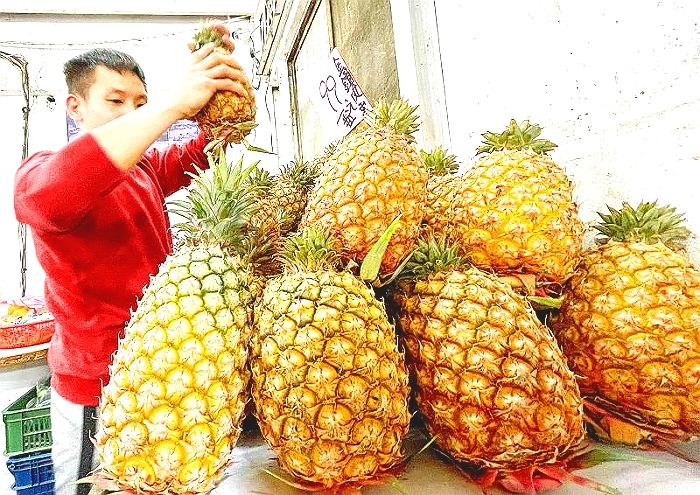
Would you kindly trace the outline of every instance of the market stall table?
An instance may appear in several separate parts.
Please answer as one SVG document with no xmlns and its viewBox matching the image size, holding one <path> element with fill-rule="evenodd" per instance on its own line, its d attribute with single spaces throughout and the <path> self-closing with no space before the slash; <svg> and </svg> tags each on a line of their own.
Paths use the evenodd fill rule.
<svg viewBox="0 0 700 495">
<path fill-rule="evenodd" d="M 576 473 L 618 489 L 623 495 L 700 495 L 700 465 L 687 462 L 667 453 L 643 451 L 616 447 L 616 450 L 645 458 L 650 463 L 632 462 L 610 462 L 583 470 L 576 471 Z M 230 474 L 212 494 L 217 495 L 300 495 L 305 493 L 278 480 L 263 470 L 267 469 L 287 479 L 290 477 L 281 471 L 274 460 L 272 451 L 267 447 L 259 433 L 255 430 L 242 433 L 235 452 L 235 464 L 230 470 Z M 409 463 L 396 488 L 390 485 L 365 487 L 361 492 L 365 495 L 433 494 L 438 495 L 482 495 L 481 489 L 464 478 L 435 452 L 429 449 L 419 454 Z M 597 493 L 590 489 L 572 484 L 566 484 L 558 489 L 547 492 L 553 495 L 580 495 Z M 406 451 L 410 453 L 420 450 L 426 439 L 417 431 L 412 430 L 406 442 Z M 700 459 L 700 440 L 681 447 L 693 459 Z M 508 492 L 492 488 L 488 493 L 492 495 L 501 495 Z"/>
</svg>

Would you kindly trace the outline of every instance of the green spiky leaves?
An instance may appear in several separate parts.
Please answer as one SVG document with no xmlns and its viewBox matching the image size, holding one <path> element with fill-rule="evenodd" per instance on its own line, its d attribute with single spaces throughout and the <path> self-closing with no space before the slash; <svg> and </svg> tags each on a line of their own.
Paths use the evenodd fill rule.
<svg viewBox="0 0 700 495">
<path fill-rule="evenodd" d="M 410 106 L 404 99 L 396 99 L 390 105 L 386 100 L 382 99 L 376 103 L 374 111 L 369 113 L 366 118 L 369 125 L 374 128 L 387 127 L 400 134 L 405 134 L 412 142 L 414 139 L 412 134 L 419 129 L 418 118 L 416 114 L 417 106 Z"/>
<path fill-rule="evenodd" d="M 312 186 L 320 174 L 321 170 L 319 164 L 313 162 L 309 162 L 298 159 L 290 162 L 282 166 L 278 178 L 280 180 L 287 181 L 289 184 L 300 187 L 307 187 Z"/>
<path fill-rule="evenodd" d="M 223 36 L 226 30 L 221 25 L 213 24 L 204 26 L 201 30 L 196 33 L 193 38 L 192 51 L 196 51 L 204 45 L 208 43 L 213 43 L 215 47 L 224 49 L 230 52 L 230 48 L 223 41 Z"/>
<path fill-rule="evenodd" d="M 515 119 L 511 119 L 509 124 L 505 131 L 500 133 L 488 132 L 483 133 L 483 144 L 477 150 L 477 155 L 484 153 L 488 153 L 505 150 L 530 150 L 535 153 L 544 155 L 558 146 L 549 140 L 539 138 L 543 128 L 536 124 L 532 124 L 527 120 L 523 121 L 522 124 L 518 124 Z"/>
<path fill-rule="evenodd" d="M 685 220 L 684 215 L 676 212 L 676 208 L 669 206 L 657 206 L 657 201 L 652 202 L 641 202 L 636 208 L 624 201 L 622 208 L 618 210 L 608 206 L 609 213 L 598 213 L 602 222 L 593 226 L 601 235 L 595 240 L 599 244 L 606 244 L 610 239 L 621 242 L 644 242 L 650 244 L 661 242 L 671 249 L 676 250 L 683 250 L 691 232 L 684 226 Z"/>
<path fill-rule="evenodd" d="M 441 147 L 437 147 L 431 151 L 420 150 L 420 154 L 427 169 L 431 176 L 442 176 L 456 173 L 459 169 L 459 165 L 454 154 L 448 154 L 447 150 Z"/>
<path fill-rule="evenodd" d="M 188 173 L 193 179 L 184 200 L 171 201 L 168 208 L 170 212 L 184 219 L 185 221 L 174 226 L 188 243 L 207 242 L 237 249 L 244 244 L 247 225 L 251 217 L 257 187 L 251 184 L 250 176 L 257 167 L 258 162 L 244 168 L 242 157 L 236 164 L 227 162 L 224 149 L 220 147 L 207 154 L 209 167 L 209 172 L 198 169 L 196 173 Z"/>
<path fill-rule="evenodd" d="M 450 269 L 458 269 L 462 267 L 469 266 L 469 262 L 458 254 L 459 250 L 458 246 L 449 244 L 444 236 L 436 236 L 431 234 L 419 239 L 417 247 L 399 275 L 400 279 L 416 279 L 423 278 L 431 273 L 435 273 Z"/>
<path fill-rule="evenodd" d="M 306 271 L 335 270 L 340 266 L 340 257 L 335 249 L 332 234 L 322 226 L 314 224 L 290 236 L 285 239 L 281 255 L 282 263 L 288 271 Z"/>
</svg>

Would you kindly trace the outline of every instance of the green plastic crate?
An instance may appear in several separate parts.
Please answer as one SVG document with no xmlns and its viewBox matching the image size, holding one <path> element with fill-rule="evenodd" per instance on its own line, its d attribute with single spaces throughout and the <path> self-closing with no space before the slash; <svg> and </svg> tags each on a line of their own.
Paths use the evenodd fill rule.
<svg viewBox="0 0 700 495">
<path fill-rule="evenodd" d="M 2 412 L 3 419 L 5 426 L 6 445 L 5 456 L 16 455 L 49 449 L 52 444 L 50 412 L 49 404 L 39 407 L 27 407 L 29 402 L 36 397 L 36 387 L 32 387 Z M 38 383 L 44 386 L 48 386 L 49 378 L 45 378 Z"/>
</svg>

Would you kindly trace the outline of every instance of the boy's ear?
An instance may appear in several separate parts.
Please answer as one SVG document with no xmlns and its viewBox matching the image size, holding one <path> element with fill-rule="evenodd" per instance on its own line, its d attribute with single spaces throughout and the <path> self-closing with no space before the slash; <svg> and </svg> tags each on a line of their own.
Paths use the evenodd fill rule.
<svg viewBox="0 0 700 495">
<path fill-rule="evenodd" d="M 82 111 L 82 107 L 83 101 L 81 97 L 73 94 L 69 94 L 66 100 L 66 109 L 69 116 L 77 123 L 81 123 L 83 120 Z"/>
</svg>

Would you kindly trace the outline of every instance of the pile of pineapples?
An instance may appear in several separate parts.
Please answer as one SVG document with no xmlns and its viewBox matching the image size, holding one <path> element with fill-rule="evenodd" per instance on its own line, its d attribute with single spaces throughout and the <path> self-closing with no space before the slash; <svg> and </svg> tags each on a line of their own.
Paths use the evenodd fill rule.
<svg viewBox="0 0 700 495">
<path fill-rule="evenodd" d="M 681 250 L 689 234 L 675 210 L 646 203 L 601 215 L 599 247 L 583 250 L 583 228 L 573 196 L 574 185 L 548 154 L 556 145 L 539 137 L 539 126 L 512 121 L 503 133 L 486 133 L 476 162 L 460 175 L 455 157 L 440 149 L 428 153 L 418 149 L 413 136 L 418 127 L 416 109 L 399 100 L 379 103 L 368 123 L 311 163 L 294 162 L 272 177 L 256 165 L 228 162 L 222 146 L 210 152 L 210 170 L 196 175 L 185 200 L 176 204 L 184 239 L 151 280 L 125 329 L 103 390 L 96 441 L 101 486 L 147 493 L 195 494 L 212 490 L 232 461 L 247 401 L 252 398 L 260 430 L 294 485 L 310 490 L 350 490 L 399 473 L 407 457 L 401 445 L 409 429 L 412 399 L 435 446 L 484 487 L 498 485 L 512 491 L 532 492 L 580 479 L 567 473 L 584 446 L 586 422 L 598 437 L 638 444 L 686 440 L 700 432 L 700 275 Z M 562 307 L 543 323 L 530 302 Z M 592 488 L 611 491 L 590 481 Z"/>
</svg>

